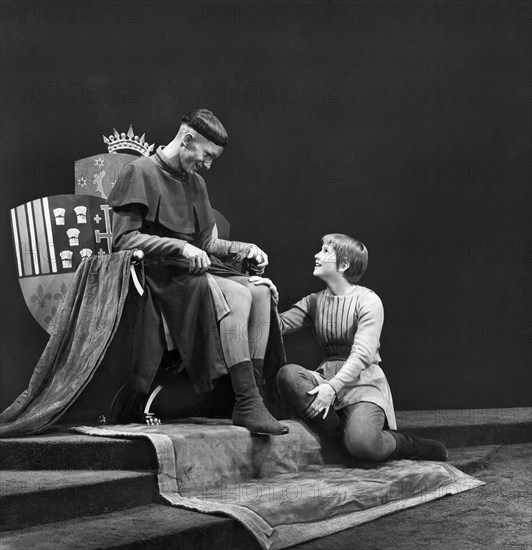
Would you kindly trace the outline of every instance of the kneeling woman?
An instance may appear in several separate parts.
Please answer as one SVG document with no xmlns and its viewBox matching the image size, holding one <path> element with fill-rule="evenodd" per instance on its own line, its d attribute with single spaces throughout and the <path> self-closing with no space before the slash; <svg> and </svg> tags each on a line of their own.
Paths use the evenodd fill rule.
<svg viewBox="0 0 532 550">
<path fill-rule="evenodd" d="M 280 316 L 283 333 L 291 333 L 311 324 L 326 357 L 315 372 L 294 364 L 284 365 L 278 373 L 277 380 L 280 392 L 297 414 L 317 433 L 342 440 L 349 454 L 357 459 L 377 461 L 406 458 L 446 461 L 447 452 L 440 442 L 397 432 L 392 397 L 387 380 L 380 366 L 379 341 L 384 318 L 382 302 L 373 291 L 357 284 L 366 270 L 368 259 L 367 248 L 360 242 L 341 233 L 323 236 L 321 249 L 315 256 L 314 275 L 326 282 L 327 288 L 304 298 Z M 270 279 L 251 278 L 255 284 L 267 284 L 276 298 L 278 292 Z"/>
</svg>

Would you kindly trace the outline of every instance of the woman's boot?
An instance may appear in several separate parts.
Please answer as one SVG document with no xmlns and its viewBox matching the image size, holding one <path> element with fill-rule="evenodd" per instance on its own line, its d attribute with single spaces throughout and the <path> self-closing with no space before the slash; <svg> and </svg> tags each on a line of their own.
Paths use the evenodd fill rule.
<svg viewBox="0 0 532 550">
<path fill-rule="evenodd" d="M 439 461 L 446 461 L 448 456 L 447 450 L 443 444 L 435 440 L 420 437 L 403 433 L 393 430 L 387 430 L 392 434 L 396 441 L 396 449 L 387 460 L 396 460 L 405 458 L 412 459 L 430 460 Z"/>
<path fill-rule="evenodd" d="M 279 423 L 269 412 L 265 406 L 258 390 L 254 375 L 251 361 L 245 361 L 229 367 L 229 372 L 236 400 L 235 406 L 233 410 L 232 419 L 234 425 L 245 427 L 252 433 L 263 435 L 280 435 L 288 433 L 289 428 Z"/>
</svg>

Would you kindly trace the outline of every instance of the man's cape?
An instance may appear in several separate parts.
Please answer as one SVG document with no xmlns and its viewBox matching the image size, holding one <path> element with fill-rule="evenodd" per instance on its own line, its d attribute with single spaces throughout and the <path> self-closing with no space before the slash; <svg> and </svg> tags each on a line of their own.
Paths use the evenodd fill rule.
<svg viewBox="0 0 532 550">
<path fill-rule="evenodd" d="M 95 255 L 83 261 L 79 266 L 70 285 L 48 343 L 36 366 L 27 389 L 0 416 L 0 437 L 9 437 L 42 432 L 59 419 L 74 402 L 92 378 L 103 358 L 115 334 L 121 318 L 129 288 L 130 270 L 133 250 L 106 255 Z"/>
</svg>

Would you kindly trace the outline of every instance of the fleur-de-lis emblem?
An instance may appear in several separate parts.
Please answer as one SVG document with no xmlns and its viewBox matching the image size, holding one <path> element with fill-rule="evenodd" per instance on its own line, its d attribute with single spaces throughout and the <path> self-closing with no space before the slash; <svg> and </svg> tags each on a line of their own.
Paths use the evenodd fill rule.
<svg viewBox="0 0 532 550">
<path fill-rule="evenodd" d="M 54 294 L 53 297 L 54 300 L 58 300 L 61 303 L 65 296 L 67 291 L 67 287 L 64 282 L 63 284 L 62 282 L 60 292 Z"/>
<path fill-rule="evenodd" d="M 49 328 L 53 329 L 56 322 L 58 321 L 56 316 L 60 306 L 66 295 L 68 289 L 66 284 L 62 282 L 61 286 L 60 291 L 53 294 L 53 299 L 59 302 L 59 307 L 53 306 L 51 310 L 51 315 L 44 318 L 44 321 Z"/>
<path fill-rule="evenodd" d="M 31 302 L 36 303 L 38 303 L 39 307 L 45 307 L 46 303 L 46 301 L 51 301 L 52 297 L 50 293 L 44 293 L 44 289 L 41 283 L 38 287 L 36 296 L 35 294 L 30 297 Z"/>
<path fill-rule="evenodd" d="M 44 321 L 50 328 L 54 328 L 53 327 L 57 321 L 56 316 L 58 310 L 54 305 L 51 310 L 51 316 L 49 316 L 45 317 Z"/>
</svg>

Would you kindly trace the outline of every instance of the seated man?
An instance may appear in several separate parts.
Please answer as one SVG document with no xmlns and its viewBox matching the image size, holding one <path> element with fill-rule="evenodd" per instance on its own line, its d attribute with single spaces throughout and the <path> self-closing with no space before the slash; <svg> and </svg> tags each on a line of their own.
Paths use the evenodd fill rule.
<svg viewBox="0 0 532 550">
<path fill-rule="evenodd" d="M 130 382 L 131 389 L 144 393 L 148 392 L 160 362 L 164 349 L 177 349 L 196 392 L 211 390 L 214 379 L 228 372 L 235 394 L 236 402 L 232 416 L 233 424 L 248 428 L 253 433 L 275 435 L 289 432 L 266 409 L 256 385 L 262 383 L 262 370 L 269 333 L 270 299 L 268 288 L 252 285 L 242 273 L 224 264 L 215 256 L 247 258 L 260 269 L 268 264 L 267 255 L 254 244 L 219 239 L 212 236 L 215 220 L 204 181 L 197 171 L 210 168 L 214 160 L 220 156 L 228 142 L 227 132 L 218 119 L 208 110 L 200 109 L 185 114 L 176 137 L 165 147 L 160 147 L 151 158 L 142 157 L 126 166 L 120 175 L 109 197 L 109 204 L 114 208 L 113 231 L 113 246 L 115 250 L 138 248 L 144 252 L 146 291 L 142 299 L 135 339 L 135 364 Z M 249 327 L 259 328 L 250 339 Z"/>
</svg>

